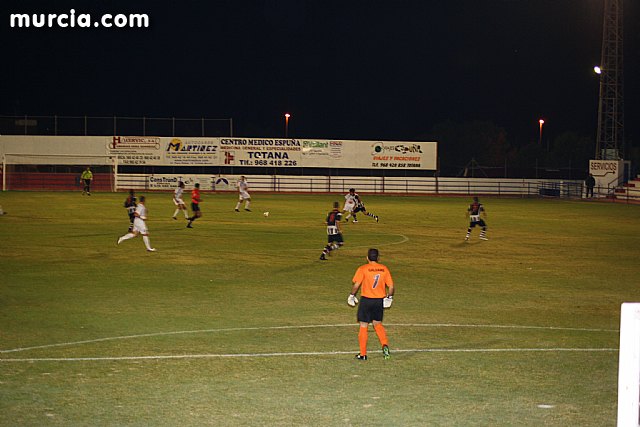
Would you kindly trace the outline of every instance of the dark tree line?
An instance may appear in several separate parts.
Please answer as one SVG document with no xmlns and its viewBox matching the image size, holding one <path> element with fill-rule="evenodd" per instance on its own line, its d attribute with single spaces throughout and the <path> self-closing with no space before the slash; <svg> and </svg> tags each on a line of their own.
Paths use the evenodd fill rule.
<svg viewBox="0 0 640 427">
<path fill-rule="evenodd" d="M 440 175 L 445 176 L 506 177 L 513 178 L 551 178 L 584 179 L 588 173 L 589 160 L 594 158 L 595 144 L 593 137 L 581 135 L 575 132 L 564 132 L 551 139 L 538 140 L 534 139 L 524 143 L 516 143 L 511 141 L 505 129 L 487 121 L 473 121 L 462 123 L 448 121 L 434 126 L 428 137 L 438 141 Z"/>
</svg>

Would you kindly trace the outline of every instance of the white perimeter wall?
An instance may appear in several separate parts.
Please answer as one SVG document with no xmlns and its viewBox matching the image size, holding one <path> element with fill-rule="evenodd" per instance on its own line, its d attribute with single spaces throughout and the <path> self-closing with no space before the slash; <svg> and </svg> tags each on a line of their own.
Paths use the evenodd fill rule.
<svg viewBox="0 0 640 427">
<path fill-rule="evenodd" d="M 320 193 L 346 193 L 352 187 L 361 193 L 418 194 L 457 194 L 462 195 L 485 194 L 524 196 L 540 194 L 540 188 L 556 188 L 561 192 L 557 195 L 580 197 L 582 193 L 582 181 L 522 179 L 453 178 L 415 177 L 350 177 L 264 175 L 263 175 L 246 175 L 251 192 L 291 192 Z M 173 190 L 179 181 L 185 182 L 187 189 L 193 188 L 193 184 L 199 182 L 202 190 L 236 191 L 236 185 L 239 175 L 229 175 L 219 176 L 203 175 L 119 174 L 117 181 L 119 190 L 135 189 L 140 190 Z"/>
</svg>

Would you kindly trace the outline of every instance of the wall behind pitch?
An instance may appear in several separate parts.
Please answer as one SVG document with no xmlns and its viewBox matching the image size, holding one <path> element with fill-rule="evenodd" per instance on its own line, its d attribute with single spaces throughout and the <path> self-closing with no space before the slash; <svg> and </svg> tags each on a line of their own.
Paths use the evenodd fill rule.
<svg viewBox="0 0 640 427">
<path fill-rule="evenodd" d="M 19 158 L 20 163 L 27 164 L 46 164 L 46 156 L 49 155 L 52 157 L 48 160 L 54 164 L 60 162 L 60 156 L 69 156 L 66 160 L 68 164 L 84 164 L 88 161 L 81 156 L 104 156 L 108 154 L 105 148 L 105 144 L 108 139 L 104 137 L 94 136 L 42 136 L 12 135 L 10 136 L 0 136 L 0 157 L 6 154 L 16 155 L 20 154 L 35 155 L 39 157 L 28 157 Z"/>
<path fill-rule="evenodd" d="M 0 154 L 30 154 L 58 156 L 112 156 L 121 166 L 219 166 L 301 168 L 338 168 L 380 170 L 435 170 L 437 166 L 437 142 L 371 141 L 249 138 L 202 138 L 116 136 L 110 137 L 96 136 L 0 136 Z M 24 163 L 39 163 L 43 159 L 25 159 Z"/>
</svg>

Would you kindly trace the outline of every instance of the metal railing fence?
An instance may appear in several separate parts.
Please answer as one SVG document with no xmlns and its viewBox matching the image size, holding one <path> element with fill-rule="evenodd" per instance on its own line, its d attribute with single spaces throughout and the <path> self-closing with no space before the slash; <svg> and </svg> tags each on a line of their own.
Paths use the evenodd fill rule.
<svg viewBox="0 0 640 427">
<path fill-rule="evenodd" d="M 233 136 L 233 118 L 219 118 L 137 117 L 115 116 L 49 116 L 25 115 L 23 116 L 0 116 L 0 134 L 11 135 L 31 135 L 110 136 L 119 135 L 200 137 Z"/>
</svg>

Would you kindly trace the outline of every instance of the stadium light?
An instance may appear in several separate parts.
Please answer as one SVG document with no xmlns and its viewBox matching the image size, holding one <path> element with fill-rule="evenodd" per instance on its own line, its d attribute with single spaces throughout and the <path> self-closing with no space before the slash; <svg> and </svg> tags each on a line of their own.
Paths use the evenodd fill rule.
<svg viewBox="0 0 640 427">
<path fill-rule="evenodd" d="M 288 128 L 289 118 L 292 116 L 288 113 L 287 113 L 284 115 L 285 119 L 285 138 L 288 138 Z"/>
<path fill-rule="evenodd" d="M 541 147 L 542 136 L 542 132 L 543 124 L 546 122 L 542 119 L 540 119 L 539 122 L 539 144 Z"/>
<path fill-rule="evenodd" d="M 598 66 L 594 66 L 593 69 L 596 74 L 600 75 L 602 73 L 602 69 Z"/>
</svg>

